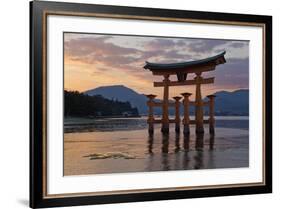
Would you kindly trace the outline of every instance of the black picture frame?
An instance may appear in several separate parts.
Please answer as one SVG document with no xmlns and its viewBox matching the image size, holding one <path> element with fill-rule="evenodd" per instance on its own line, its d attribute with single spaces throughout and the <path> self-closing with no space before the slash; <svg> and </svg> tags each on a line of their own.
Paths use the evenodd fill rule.
<svg viewBox="0 0 281 209">
<path fill-rule="evenodd" d="M 66 206 L 130 202 L 176 199 L 206 197 L 236 195 L 267 193 L 272 193 L 272 16 L 267 16 L 238 14 L 205 12 L 147 8 L 133 7 L 111 6 L 86 4 L 34 1 L 30 3 L 30 207 L 35 208 Z M 188 19 L 206 22 L 233 22 L 245 24 L 260 24 L 264 25 L 265 31 L 264 47 L 265 57 L 264 67 L 265 71 L 264 82 L 264 101 L 265 106 L 264 119 L 265 138 L 264 173 L 264 185 L 247 185 L 238 187 L 206 188 L 191 190 L 187 189 L 163 191 L 94 195 L 54 196 L 46 197 L 44 193 L 46 187 L 44 166 L 46 165 L 45 152 L 44 147 L 46 131 L 46 94 L 46 78 L 44 75 L 44 67 L 46 64 L 44 60 L 46 49 L 44 42 L 46 30 L 46 25 L 44 21 L 46 16 L 54 13 L 60 13 L 66 15 L 97 14 L 108 15 L 125 16 L 129 18 L 137 19 L 143 17 L 147 19 L 159 18 L 163 20 L 176 19 L 179 21 Z"/>
</svg>

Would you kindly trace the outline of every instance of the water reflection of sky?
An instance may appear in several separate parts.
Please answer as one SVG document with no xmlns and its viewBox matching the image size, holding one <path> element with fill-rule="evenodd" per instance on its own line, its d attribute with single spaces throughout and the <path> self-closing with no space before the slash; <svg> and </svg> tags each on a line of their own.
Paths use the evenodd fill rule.
<svg viewBox="0 0 281 209">
<path fill-rule="evenodd" d="M 208 133 L 208 126 L 205 127 L 205 134 L 199 135 L 195 135 L 194 125 L 191 129 L 190 135 L 178 134 L 175 133 L 173 125 L 171 125 L 169 135 L 162 135 L 159 126 L 156 126 L 153 135 L 149 135 L 147 129 L 136 130 L 101 132 L 92 132 L 68 133 L 64 134 L 64 169 L 65 175 L 75 175 L 98 174 L 114 173 L 159 171 L 178 170 L 208 169 L 221 168 L 231 168 L 248 167 L 249 163 L 249 139 L 248 130 L 225 128 L 216 128 L 215 136 Z"/>
</svg>

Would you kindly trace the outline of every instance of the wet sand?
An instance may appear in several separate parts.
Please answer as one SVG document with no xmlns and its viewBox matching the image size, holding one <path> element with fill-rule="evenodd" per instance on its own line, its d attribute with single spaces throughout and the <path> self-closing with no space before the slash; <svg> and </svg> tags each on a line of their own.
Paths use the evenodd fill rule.
<svg viewBox="0 0 281 209">
<path fill-rule="evenodd" d="M 115 173 L 160 171 L 202 169 L 229 168 L 249 167 L 249 143 L 248 130 L 217 127 L 215 136 L 208 135 L 208 126 L 205 127 L 205 134 L 201 136 L 196 136 L 193 125 L 191 128 L 191 133 L 189 137 L 184 137 L 182 133 L 176 135 L 172 125 L 170 131 L 170 135 L 162 135 L 158 125 L 155 129 L 153 136 L 149 136 L 147 129 L 135 130 L 128 130 L 87 132 L 67 133 L 64 134 L 64 175 L 81 175 L 96 174 Z"/>
</svg>

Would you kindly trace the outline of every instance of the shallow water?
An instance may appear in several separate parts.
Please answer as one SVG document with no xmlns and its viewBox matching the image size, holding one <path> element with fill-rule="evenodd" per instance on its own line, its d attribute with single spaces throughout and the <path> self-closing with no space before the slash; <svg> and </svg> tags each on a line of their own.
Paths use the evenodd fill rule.
<svg viewBox="0 0 281 209">
<path fill-rule="evenodd" d="M 139 130 L 147 128 L 147 115 L 142 117 L 134 118 L 101 118 L 97 119 L 93 118 L 65 118 L 64 123 L 64 133 L 83 132 L 88 132 L 109 131 L 132 130 Z M 216 116 L 216 127 L 233 128 L 237 128 L 241 129 L 248 130 L 249 126 L 249 120 L 247 116 Z M 191 116 L 190 119 L 194 121 L 194 116 Z M 174 116 L 170 116 L 170 118 L 174 118 Z M 208 117 L 203 118 L 208 120 Z M 156 119 L 162 119 L 157 117 L 156 117 Z"/>
<path fill-rule="evenodd" d="M 215 136 L 208 135 L 208 126 L 205 127 L 205 134 L 200 136 L 193 134 L 195 131 L 192 125 L 190 137 L 186 137 L 181 134 L 175 134 L 171 124 L 170 135 L 162 135 L 160 131 L 160 126 L 156 126 L 153 136 L 148 135 L 147 129 L 131 130 L 105 131 L 86 132 L 64 133 L 64 175 L 80 175 L 110 173 L 138 172 L 157 171 L 201 169 L 228 168 L 248 167 L 249 163 L 249 147 L 248 130 L 244 130 L 237 128 L 225 128 L 217 127 Z"/>
</svg>

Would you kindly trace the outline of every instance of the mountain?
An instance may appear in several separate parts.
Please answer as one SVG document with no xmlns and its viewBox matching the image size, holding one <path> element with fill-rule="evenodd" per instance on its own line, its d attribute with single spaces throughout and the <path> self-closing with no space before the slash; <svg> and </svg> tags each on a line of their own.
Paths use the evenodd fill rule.
<svg viewBox="0 0 281 209">
<path fill-rule="evenodd" d="M 249 115 L 249 90 L 245 89 L 242 89 L 231 92 L 224 91 L 220 91 L 215 93 L 216 97 L 215 102 L 215 109 L 216 115 Z M 86 91 L 83 93 L 91 96 L 94 95 L 100 95 L 108 99 L 116 100 L 120 101 L 125 102 L 127 101 L 131 103 L 132 107 L 136 107 L 140 114 L 147 114 L 147 108 L 146 104 L 147 100 L 146 96 L 144 94 L 140 94 L 133 90 L 125 86 L 121 85 L 115 85 L 111 86 L 105 86 Z M 161 108 L 155 109 L 155 114 L 161 114 Z M 191 108 L 191 114 L 195 113 L 194 112 L 194 108 Z M 173 109 L 171 109 L 169 114 L 173 114 Z M 204 101 L 208 101 L 208 98 L 204 98 Z M 208 108 L 205 108 L 205 111 L 208 112 Z M 181 110 L 182 113 L 182 107 Z"/>
<path fill-rule="evenodd" d="M 216 95 L 215 102 L 215 111 L 217 115 L 248 115 L 249 113 L 249 90 L 247 89 L 242 89 L 231 92 L 224 91 L 216 92 L 215 95 Z"/>
<path fill-rule="evenodd" d="M 147 109 L 146 105 L 147 99 L 145 95 L 141 94 L 140 94 L 129 88 L 125 86 L 121 85 L 115 85 L 111 86 L 104 86 L 89 90 L 84 92 L 86 94 L 91 96 L 96 95 L 100 95 L 108 99 L 117 100 L 123 102 L 129 101 L 131 103 L 132 107 L 136 107 L 138 110 L 140 114 L 145 114 L 147 113 Z"/>
</svg>

